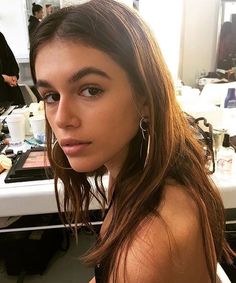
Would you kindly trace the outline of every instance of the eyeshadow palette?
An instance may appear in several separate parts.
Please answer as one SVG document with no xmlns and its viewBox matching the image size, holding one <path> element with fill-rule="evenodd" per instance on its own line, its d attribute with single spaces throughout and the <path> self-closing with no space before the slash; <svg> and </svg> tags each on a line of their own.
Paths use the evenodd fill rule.
<svg viewBox="0 0 236 283">
<path fill-rule="evenodd" d="M 36 148 L 28 150 L 24 153 L 18 154 L 15 160 L 4 181 L 7 183 L 15 182 L 30 181 L 46 179 L 50 179 L 53 178 L 52 170 L 51 170 L 50 166 L 45 149 L 40 147 L 41 148 Z"/>
</svg>

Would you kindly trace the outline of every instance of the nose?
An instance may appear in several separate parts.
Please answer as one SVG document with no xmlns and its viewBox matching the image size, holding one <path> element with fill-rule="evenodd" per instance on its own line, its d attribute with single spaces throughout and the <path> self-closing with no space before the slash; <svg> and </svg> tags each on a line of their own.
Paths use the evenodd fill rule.
<svg viewBox="0 0 236 283">
<path fill-rule="evenodd" d="M 78 127 L 81 125 L 81 121 L 79 117 L 79 113 L 77 105 L 73 100 L 67 97 L 61 96 L 56 112 L 55 118 L 55 122 L 59 128 L 74 127 Z"/>
</svg>

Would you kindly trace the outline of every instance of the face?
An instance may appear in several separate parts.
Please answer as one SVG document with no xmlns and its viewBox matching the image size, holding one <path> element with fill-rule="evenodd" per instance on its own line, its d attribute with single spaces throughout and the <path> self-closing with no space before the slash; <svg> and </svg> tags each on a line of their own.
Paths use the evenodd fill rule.
<svg viewBox="0 0 236 283">
<path fill-rule="evenodd" d="M 36 11 L 35 15 L 38 19 L 42 19 L 43 17 L 43 10 L 41 10 L 37 12 Z"/>
<path fill-rule="evenodd" d="M 104 164 L 112 175 L 116 176 L 127 154 L 129 144 L 131 140 L 137 133 L 142 112 L 141 106 L 134 102 L 134 98 L 128 78 L 124 70 L 107 55 L 99 50 L 78 43 L 55 40 L 41 47 L 38 53 L 35 63 L 35 69 L 38 89 L 45 102 L 46 115 L 49 123 L 58 141 L 69 161 L 73 169 L 79 172 L 90 172 L 98 168 Z"/>
<path fill-rule="evenodd" d="M 49 6 L 46 8 L 47 14 L 51 14 L 52 12 L 52 6 Z"/>
</svg>

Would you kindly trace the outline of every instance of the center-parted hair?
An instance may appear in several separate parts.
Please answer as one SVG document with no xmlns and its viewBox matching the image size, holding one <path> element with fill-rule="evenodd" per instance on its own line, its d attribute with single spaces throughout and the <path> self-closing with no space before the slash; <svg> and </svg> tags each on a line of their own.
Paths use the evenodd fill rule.
<svg viewBox="0 0 236 283">
<path fill-rule="evenodd" d="M 142 142 L 142 135 L 139 131 L 131 142 L 128 155 L 114 185 L 114 191 L 112 199 L 112 218 L 105 235 L 92 251 L 86 257 L 87 262 L 94 264 L 102 263 L 104 272 L 104 279 L 106 283 L 111 273 L 115 276 L 115 270 L 119 261 L 119 250 L 131 244 L 139 225 L 153 215 L 160 217 L 157 212 L 165 185 L 171 179 L 184 186 L 198 206 L 201 222 L 204 249 L 209 272 L 213 283 L 216 273 L 216 263 L 223 254 L 227 256 L 228 247 L 223 234 L 224 226 L 224 208 L 218 192 L 210 181 L 206 167 L 206 160 L 201 146 L 195 137 L 176 101 L 174 88 L 170 75 L 154 37 L 147 26 L 136 12 L 113 0 L 93 0 L 78 6 L 65 8 L 45 18 L 37 28 L 37 34 L 31 43 L 30 59 L 32 76 L 35 83 L 38 77 L 35 71 L 35 60 L 42 47 L 55 39 L 88 45 L 104 52 L 123 68 L 127 75 L 131 84 L 135 102 L 144 97 L 149 109 L 149 121 L 150 149 L 147 163 L 144 167 L 147 151 L 147 144 L 140 150 Z M 106 201 L 105 193 L 100 179 L 107 172 L 104 167 L 98 168 L 95 172 L 79 173 L 72 170 L 65 170 L 60 167 L 69 167 L 69 162 L 58 145 L 54 150 L 54 155 L 52 159 L 52 144 L 54 136 L 47 121 L 47 148 L 50 161 L 55 173 L 55 185 L 59 211 L 63 211 L 59 201 L 57 182 L 60 178 L 64 184 L 65 195 L 63 209 L 65 213 L 66 222 L 87 223 L 88 207 L 93 191 L 87 176 L 94 175 L 99 196 Z"/>
</svg>

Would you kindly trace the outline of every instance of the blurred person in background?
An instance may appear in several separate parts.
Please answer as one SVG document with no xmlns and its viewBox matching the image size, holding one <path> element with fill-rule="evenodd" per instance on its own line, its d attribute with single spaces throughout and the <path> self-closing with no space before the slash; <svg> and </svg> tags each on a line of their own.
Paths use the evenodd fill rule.
<svg viewBox="0 0 236 283">
<path fill-rule="evenodd" d="M 44 14 L 43 11 L 43 7 L 41 5 L 33 3 L 32 6 L 32 14 L 29 19 L 29 23 L 28 28 L 30 40 L 31 42 L 31 40 L 36 28 L 42 19 Z"/>
<path fill-rule="evenodd" d="M 232 66 L 232 60 L 234 45 L 233 38 L 232 23 L 230 22 L 224 22 L 222 25 L 219 39 L 218 56 L 217 63 L 217 67 L 222 69 L 227 70 L 231 68 Z"/>
<path fill-rule="evenodd" d="M 52 14 L 53 10 L 53 8 L 52 4 L 45 4 L 45 16 Z"/>
<path fill-rule="evenodd" d="M 3 34 L 0 31 L 0 102 L 10 101 L 14 103 L 15 104 L 24 104 L 24 100 L 22 94 L 18 85 L 19 72 L 19 68 L 14 55 L 7 43 L 7 42 Z"/>
</svg>

